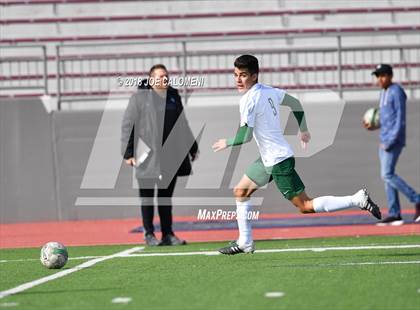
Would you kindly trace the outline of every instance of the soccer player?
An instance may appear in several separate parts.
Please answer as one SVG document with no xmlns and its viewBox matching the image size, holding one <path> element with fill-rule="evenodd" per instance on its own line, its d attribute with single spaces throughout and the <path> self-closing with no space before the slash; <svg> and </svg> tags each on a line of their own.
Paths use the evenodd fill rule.
<svg viewBox="0 0 420 310">
<path fill-rule="evenodd" d="M 218 251 L 223 254 L 232 255 L 243 253 L 253 253 L 255 248 L 252 236 L 251 222 L 248 218 L 248 214 L 251 210 L 250 197 L 257 189 L 274 180 L 280 192 L 303 213 L 309 213 L 332 212 L 356 207 L 368 211 L 377 218 L 382 218 L 379 208 L 370 198 L 365 188 L 352 195 L 340 197 L 334 196 L 323 196 L 312 199 L 306 194 L 304 185 L 294 168 L 295 162 L 293 151 L 283 136 L 280 123 L 279 110 L 280 105 L 290 106 L 298 123 L 300 130 L 299 137 L 304 148 L 309 141 L 310 134 L 307 128 L 304 112 L 299 100 L 289 95 L 283 90 L 258 83 L 259 66 L 257 58 L 251 55 L 242 55 L 234 61 L 234 77 L 238 91 L 244 95 L 240 100 L 240 127 L 235 137 L 228 139 L 220 139 L 211 146 L 216 153 L 231 146 L 241 145 L 250 141 L 254 137 L 261 156 L 249 166 L 242 178 L 234 189 L 234 195 L 236 199 L 236 210 L 239 233 L 239 239 Z"/>
</svg>

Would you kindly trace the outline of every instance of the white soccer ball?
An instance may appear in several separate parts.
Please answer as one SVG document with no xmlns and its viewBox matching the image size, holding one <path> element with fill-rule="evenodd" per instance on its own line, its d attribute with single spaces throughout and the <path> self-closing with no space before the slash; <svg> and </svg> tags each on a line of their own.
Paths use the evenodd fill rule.
<svg viewBox="0 0 420 310">
<path fill-rule="evenodd" d="M 380 116 L 379 109 L 377 108 L 369 108 L 365 113 L 363 117 L 363 119 L 365 123 L 370 125 L 371 127 L 371 129 L 376 129 L 380 128 Z"/>
<path fill-rule="evenodd" d="M 58 242 L 48 242 L 42 247 L 40 256 L 40 260 L 42 264 L 46 267 L 50 269 L 59 269 L 63 267 L 67 263 L 68 257 L 68 253 L 66 247 L 62 244 Z"/>
</svg>

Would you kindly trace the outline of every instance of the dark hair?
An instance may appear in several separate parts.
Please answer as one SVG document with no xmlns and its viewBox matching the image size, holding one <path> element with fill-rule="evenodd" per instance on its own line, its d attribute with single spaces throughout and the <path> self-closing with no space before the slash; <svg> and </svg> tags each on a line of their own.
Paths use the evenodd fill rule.
<svg viewBox="0 0 420 310">
<path fill-rule="evenodd" d="M 158 69 L 162 69 L 166 71 L 167 72 L 168 72 L 167 68 L 162 64 L 156 64 L 152 66 L 149 71 L 149 77 L 151 76 L 154 70 Z"/>
<path fill-rule="evenodd" d="M 259 67 L 258 60 L 255 56 L 251 55 L 242 55 L 235 59 L 234 66 L 239 69 L 247 69 L 250 74 L 258 74 L 259 72 Z"/>
</svg>

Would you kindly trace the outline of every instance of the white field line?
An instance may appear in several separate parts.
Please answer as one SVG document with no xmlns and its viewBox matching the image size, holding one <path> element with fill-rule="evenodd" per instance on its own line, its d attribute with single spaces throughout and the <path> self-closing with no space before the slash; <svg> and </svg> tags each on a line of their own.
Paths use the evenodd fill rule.
<svg viewBox="0 0 420 310">
<path fill-rule="evenodd" d="M 131 302 L 132 300 L 132 298 L 130 297 L 116 297 L 111 300 L 111 303 L 118 304 L 126 304 Z"/>
<path fill-rule="evenodd" d="M 271 253 L 294 252 L 301 252 L 310 251 L 314 252 L 335 251 L 361 250 L 370 250 L 393 249 L 401 249 L 416 248 L 420 248 L 420 245 L 379 245 L 377 246 L 358 246 L 336 247 L 323 247 L 301 248 L 273 249 L 256 250 L 255 253 Z M 203 251 L 199 252 L 185 252 L 163 253 L 145 253 L 133 254 L 127 255 L 131 257 L 166 256 L 180 256 L 203 255 L 219 255 L 220 253 L 216 251 Z"/>
<path fill-rule="evenodd" d="M 3 291 L 0 292 L 0 299 L 14 294 L 19 293 L 34 287 L 56 279 L 63 277 L 67 275 L 81 270 L 92 266 L 100 262 L 112 259 L 117 257 L 126 256 L 130 254 L 144 249 L 144 247 L 135 247 L 130 249 L 107 256 L 96 258 L 85 262 L 72 268 L 58 272 L 49 276 L 44 277 L 36 280 L 25 283 L 14 288 Z"/>
<path fill-rule="evenodd" d="M 319 247 L 297 248 L 275 249 L 270 249 L 256 250 L 255 253 L 271 253 L 294 252 L 301 252 L 310 251 L 314 252 L 335 251 L 360 250 L 404 249 L 416 248 L 420 248 L 420 244 L 409 244 L 407 245 L 377 245 L 357 246 L 335 247 Z M 141 253 L 133 254 L 131 253 L 121 254 L 116 257 L 133 257 L 166 256 L 180 256 L 203 255 L 217 255 L 221 254 L 217 251 L 198 251 L 194 252 L 181 252 L 149 253 Z M 73 257 L 68 260 L 80 260 L 85 259 L 96 258 L 98 259 L 109 256 L 82 256 L 80 257 Z M 35 261 L 39 259 L 19 259 L 17 260 L 0 260 L 0 263 L 14 262 L 31 261 Z"/>
<path fill-rule="evenodd" d="M 386 249 L 399 249 L 416 248 L 420 248 L 420 244 L 412 244 L 408 245 L 386 245 L 364 246 L 354 246 L 332 247 L 323 247 L 305 248 L 283 249 L 274 249 L 260 250 L 255 252 L 262 253 L 267 253 L 288 252 L 292 252 L 297 251 L 295 252 L 310 251 L 318 252 L 329 251 L 337 251 L 360 250 L 372 250 L 379 249 L 377 250 Z"/>
<path fill-rule="evenodd" d="M 28 259 L 22 259 L 4 260 L 0 260 L 0 263 L 17 262 L 37 261 L 39 261 L 39 259 L 37 258 L 30 258 Z M 80 260 L 89 259 L 105 257 L 102 255 L 100 256 L 88 256 L 74 257 L 68 259 L 70 260 Z"/>
<path fill-rule="evenodd" d="M 364 265 L 384 265 L 403 264 L 420 264 L 420 260 L 415 260 L 417 261 L 396 261 L 372 262 L 363 262 L 351 263 L 353 262 L 345 263 L 341 263 L 338 265 L 345 266 Z"/>
</svg>

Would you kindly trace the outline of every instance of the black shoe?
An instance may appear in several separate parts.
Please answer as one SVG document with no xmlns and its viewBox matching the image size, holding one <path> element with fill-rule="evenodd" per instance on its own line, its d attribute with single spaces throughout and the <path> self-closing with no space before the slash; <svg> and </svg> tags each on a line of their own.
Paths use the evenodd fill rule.
<svg viewBox="0 0 420 310">
<path fill-rule="evenodd" d="M 362 189 L 355 195 L 359 195 L 361 199 L 360 204 L 360 209 L 369 211 L 375 218 L 380 219 L 382 218 L 381 213 L 379 208 L 371 199 L 366 189 Z"/>
<path fill-rule="evenodd" d="M 151 246 L 156 246 L 160 245 L 160 243 L 158 239 L 157 239 L 153 233 L 147 233 L 144 238 L 146 245 Z"/>
<path fill-rule="evenodd" d="M 420 203 L 417 203 L 415 206 L 415 215 L 413 220 L 417 223 L 418 222 L 420 222 Z"/>
<path fill-rule="evenodd" d="M 177 236 L 171 234 L 163 237 L 160 245 L 165 246 L 171 246 L 182 245 L 186 245 L 187 243 L 186 241 L 178 238 Z"/>
<path fill-rule="evenodd" d="M 399 226 L 403 224 L 404 223 L 401 217 L 402 216 L 390 216 L 380 221 L 375 225 L 380 226 L 389 226 L 387 225 L 394 226 Z"/>
<path fill-rule="evenodd" d="M 236 241 L 233 241 L 229 243 L 229 246 L 221 248 L 218 250 L 221 254 L 230 255 L 234 255 L 244 253 L 250 253 L 252 254 L 255 250 L 254 243 L 252 243 L 252 245 L 247 247 L 243 249 L 237 245 Z"/>
</svg>

